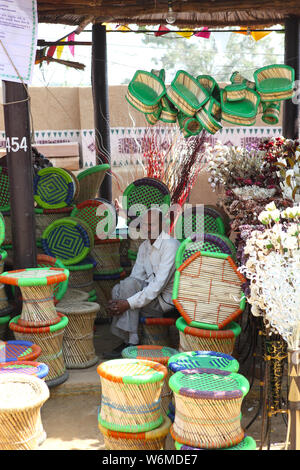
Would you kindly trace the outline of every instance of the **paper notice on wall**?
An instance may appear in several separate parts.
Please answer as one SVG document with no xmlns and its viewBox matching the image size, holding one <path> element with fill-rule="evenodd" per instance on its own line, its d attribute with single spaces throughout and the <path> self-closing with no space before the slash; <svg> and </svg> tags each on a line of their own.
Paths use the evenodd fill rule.
<svg viewBox="0 0 300 470">
<path fill-rule="evenodd" d="M 31 82 L 35 59 L 37 40 L 37 29 L 38 25 L 36 0 L 0 0 L 0 79 L 15 82 L 23 82 L 27 84 Z"/>
</svg>

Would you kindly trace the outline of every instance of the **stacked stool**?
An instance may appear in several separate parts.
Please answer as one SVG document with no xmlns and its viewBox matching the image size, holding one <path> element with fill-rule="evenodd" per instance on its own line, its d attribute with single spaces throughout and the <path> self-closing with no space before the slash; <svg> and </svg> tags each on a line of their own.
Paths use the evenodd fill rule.
<svg viewBox="0 0 300 470">
<path fill-rule="evenodd" d="M 102 397 L 100 411 L 98 416 L 99 430 L 105 429 L 104 434 L 106 448 L 138 450 L 146 449 L 151 450 L 164 449 L 164 442 L 171 423 L 168 418 L 163 415 L 161 407 L 161 394 L 164 381 L 168 375 L 166 367 L 156 362 L 133 359 L 119 359 L 105 362 L 98 366 L 97 372 L 100 376 L 102 391 Z"/>
<path fill-rule="evenodd" d="M 178 347 L 178 341 L 177 337 L 173 337 L 177 335 L 172 335 L 171 327 L 173 329 L 177 319 L 169 317 L 170 318 L 164 317 L 158 318 L 144 317 L 141 313 L 139 321 L 139 334 L 141 343 L 147 345 L 158 345 L 170 347 L 177 349 Z"/>
<path fill-rule="evenodd" d="M 122 357 L 125 358 L 137 359 L 141 360 L 145 359 L 150 361 L 157 362 L 166 366 L 171 357 L 178 354 L 178 351 L 172 348 L 164 346 L 140 345 L 138 346 L 132 346 L 125 348 L 122 352 Z M 172 393 L 168 385 L 169 377 L 169 372 L 164 382 L 164 383 L 161 395 L 162 407 L 165 413 L 168 413 L 169 404 L 171 400 Z"/>
<path fill-rule="evenodd" d="M 29 341 L 40 346 L 42 351 L 40 360 L 49 367 L 49 371 L 46 382 L 49 387 L 63 383 L 68 377 L 62 353 L 62 344 L 64 331 L 69 319 L 55 310 L 53 288 L 60 282 L 65 282 L 68 278 L 68 271 L 62 268 L 47 268 L 33 268 L 25 269 L 3 273 L 0 277 L 0 282 L 20 287 L 22 299 L 22 309 L 21 314 L 13 318 L 10 322 L 9 326 L 17 340 Z"/>
</svg>

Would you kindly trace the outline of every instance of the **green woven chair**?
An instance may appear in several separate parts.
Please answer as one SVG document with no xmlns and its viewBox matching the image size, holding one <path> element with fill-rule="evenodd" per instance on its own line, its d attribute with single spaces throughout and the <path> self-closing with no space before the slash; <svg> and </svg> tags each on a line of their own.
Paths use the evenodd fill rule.
<svg viewBox="0 0 300 470">
<path fill-rule="evenodd" d="M 177 109 L 181 111 L 188 116 L 193 117 L 198 110 L 205 104 L 209 97 L 208 91 L 193 77 L 185 71 L 179 70 L 176 75 L 170 86 L 167 90 L 167 95 L 169 99 L 174 105 Z"/>
<path fill-rule="evenodd" d="M 244 77 L 237 71 L 234 71 L 230 78 L 231 83 L 236 84 L 245 84 L 247 87 L 248 88 L 255 90 L 256 86 L 255 82 L 249 80 Z"/>
<path fill-rule="evenodd" d="M 287 65 L 281 64 L 272 64 L 259 69 L 254 72 L 254 77 L 257 91 L 260 95 L 262 101 L 278 101 L 292 98 L 295 76 L 295 72 L 293 68 Z"/>
<path fill-rule="evenodd" d="M 208 131 L 210 134 L 214 134 L 223 127 L 220 122 L 221 116 L 221 107 L 219 102 L 215 98 L 211 97 L 200 110 L 196 113 L 196 118 L 204 129 Z"/>
<path fill-rule="evenodd" d="M 179 112 L 177 116 L 177 118 L 179 126 L 183 133 L 185 138 L 192 136 L 198 135 L 201 131 L 203 128 L 200 122 L 196 118 L 192 117 L 190 117 L 181 112 Z"/>
<path fill-rule="evenodd" d="M 258 112 L 258 107 L 260 102 L 260 98 L 259 94 L 254 91 L 250 89 L 246 88 L 245 93 L 245 98 L 237 101 L 229 101 L 227 97 L 227 93 L 225 89 L 221 90 L 221 98 L 222 120 L 235 124 L 246 126 L 250 126 L 254 124 L 256 120 L 256 116 Z"/>
<path fill-rule="evenodd" d="M 219 86 L 214 78 L 209 75 L 200 75 L 197 77 L 197 81 L 208 91 L 209 95 L 213 96 L 218 102 L 220 99 L 220 90 Z"/>
<path fill-rule="evenodd" d="M 181 213 L 178 218 L 175 225 L 175 236 L 177 239 L 182 241 L 187 238 L 193 235 L 202 231 L 209 233 L 215 233 L 221 235 L 225 235 L 225 228 L 223 220 L 218 213 L 210 208 L 206 207 L 203 208 L 203 211 L 198 211 L 196 207 L 188 208 Z"/>
<path fill-rule="evenodd" d="M 138 70 L 129 84 L 126 97 L 127 101 L 136 109 L 146 114 L 151 114 L 157 112 L 159 105 L 160 99 L 165 95 L 166 91 L 165 85 L 162 79 L 157 76 L 153 73 L 146 71 Z"/>
</svg>

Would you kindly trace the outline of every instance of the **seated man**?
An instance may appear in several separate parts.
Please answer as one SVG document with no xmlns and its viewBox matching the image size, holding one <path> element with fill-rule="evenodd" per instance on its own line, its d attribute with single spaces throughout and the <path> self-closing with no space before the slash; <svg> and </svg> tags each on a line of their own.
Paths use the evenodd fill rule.
<svg viewBox="0 0 300 470">
<path fill-rule="evenodd" d="M 173 309 L 172 296 L 173 284 L 175 269 L 175 256 L 180 243 L 163 230 L 163 213 L 158 209 L 149 209 L 144 216 L 142 222 L 146 240 L 140 245 L 134 266 L 130 275 L 112 289 L 112 299 L 109 303 L 109 312 L 113 317 L 111 328 L 111 332 L 122 339 L 123 343 L 107 356 L 112 357 L 120 357 L 122 349 L 130 345 L 135 345 L 139 344 L 138 329 L 140 311 L 144 316 L 155 317 L 160 317 L 166 312 Z"/>
</svg>

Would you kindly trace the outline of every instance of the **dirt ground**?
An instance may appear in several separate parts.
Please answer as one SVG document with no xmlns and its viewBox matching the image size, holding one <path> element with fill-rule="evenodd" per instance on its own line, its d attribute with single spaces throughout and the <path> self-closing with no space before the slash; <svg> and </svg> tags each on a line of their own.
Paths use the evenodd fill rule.
<svg viewBox="0 0 300 470">
<path fill-rule="evenodd" d="M 78 370 L 69 370 L 69 379 L 64 383 L 50 390 L 51 394 L 50 398 L 44 405 L 41 412 L 43 425 L 47 438 L 39 448 L 39 450 L 105 450 L 103 438 L 97 426 L 97 418 L 100 401 L 100 380 L 96 370 L 97 365 L 88 369 Z M 259 375 L 256 371 L 256 377 L 250 391 L 243 401 L 242 412 L 242 425 L 245 429 L 259 408 L 260 386 Z M 109 334 L 109 325 L 97 325 L 95 333 L 95 348 L 99 359 L 99 363 L 103 361 L 103 353 L 118 345 L 118 341 Z M 284 450 L 286 435 L 286 425 L 281 414 L 272 418 L 270 437 L 271 443 L 270 450 Z M 260 446 L 263 420 L 260 412 L 257 418 L 246 432 L 256 440 L 258 450 Z M 240 371 L 251 380 L 250 365 L 246 363 Z M 173 440 L 169 434 L 166 443 L 166 450 L 174 449 Z M 266 444 L 262 449 L 267 449 Z"/>
</svg>

